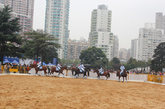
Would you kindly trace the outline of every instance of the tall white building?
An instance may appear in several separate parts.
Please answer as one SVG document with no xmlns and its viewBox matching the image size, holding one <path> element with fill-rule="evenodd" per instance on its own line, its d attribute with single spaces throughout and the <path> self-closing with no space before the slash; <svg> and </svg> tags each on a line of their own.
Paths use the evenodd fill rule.
<svg viewBox="0 0 165 109">
<path fill-rule="evenodd" d="M 83 39 L 77 40 L 73 40 L 69 39 L 68 42 L 68 52 L 67 59 L 72 60 L 78 60 L 82 50 L 86 50 L 88 47 L 88 42 L 87 41 Z"/>
<path fill-rule="evenodd" d="M 138 39 L 135 39 L 131 40 L 131 56 L 129 56 L 135 59 L 138 59 Z"/>
<path fill-rule="evenodd" d="M 121 48 L 119 52 L 119 58 L 121 62 L 127 62 L 128 58 L 127 60 L 128 56 L 128 50 L 124 48 Z"/>
<path fill-rule="evenodd" d="M 19 22 L 21 26 L 22 32 L 27 32 L 32 31 L 33 21 L 33 16 L 34 4 L 34 0 L 0 0 L 0 3 L 4 4 L 5 6 L 7 5 L 12 9 L 13 13 L 12 12 L 13 17 L 18 17 L 20 19 Z"/>
<path fill-rule="evenodd" d="M 138 60 L 147 61 L 150 59 L 152 59 L 153 53 L 154 55 L 154 50 L 160 43 L 165 41 L 164 30 L 160 29 L 155 29 L 153 26 L 149 27 L 148 25 L 143 28 L 140 28 L 139 32 L 138 47 Z"/>
<path fill-rule="evenodd" d="M 101 48 L 102 50 L 106 55 L 109 60 L 110 61 L 113 57 L 113 52 L 114 48 L 113 50 L 114 40 L 114 36 L 111 32 L 111 12 L 112 11 L 108 10 L 107 6 L 103 5 L 99 5 L 98 7 L 99 8 L 92 11 L 91 24 L 91 28 L 89 36 L 89 42 L 91 47 L 94 46 L 98 48 Z"/>
<path fill-rule="evenodd" d="M 119 41 L 118 37 L 114 35 L 114 39 L 113 52 L 113 57 L 114 57 L 118 58 L 119 56 Z"/>
<path fill-rule="evenodd" d="M 69 21 L 68 22 L 69 18 L 69 7 L 70 1 L 68 0 L 46 0 L 46 8 L 45 25 L 45 32 L 50 34 L 54 36 L 54 37 L 58 39 L 58 43 L 59 43 L 61 47 L 58 51 L 58 55 L 60 59 L 66 59 L 67 55 L 67 46 L 69 35 L 68 25 Z"/>
<path fill-rule="evenodd" d="M 164 13 L 159 12 L 157 13 L 156 14 L 156 22 L 155 20 L 156 23 L 155 28 L 158 29 L 163 29 L 165 32 L 165 15 L 162 14 Z"/>
</svg>

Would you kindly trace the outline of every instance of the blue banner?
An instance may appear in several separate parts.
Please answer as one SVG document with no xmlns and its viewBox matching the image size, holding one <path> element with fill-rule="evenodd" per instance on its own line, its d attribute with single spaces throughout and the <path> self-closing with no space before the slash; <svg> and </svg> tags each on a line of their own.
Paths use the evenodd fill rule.
<svg viewBox="0 0 165 109">
<path fill-rule="evenodd" d="M 58 61 L 58 59 L 57 58 L 53 58 L 53 64 L 56 65 L 57 65 Z"/>
</svg>

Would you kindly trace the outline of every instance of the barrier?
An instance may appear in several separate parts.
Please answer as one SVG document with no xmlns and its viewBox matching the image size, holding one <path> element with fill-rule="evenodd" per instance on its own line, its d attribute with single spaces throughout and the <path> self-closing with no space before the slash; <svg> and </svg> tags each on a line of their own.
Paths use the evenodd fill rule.
<svg viewBox="0 0 165 109">
<path fill-rule="evenodd" d="M 161 75 L 153 75 L 149 74 L 148 77 L 148 79 L 146 80 L 154 82 L 163 83 L 163 78 L 165 78 Z"/>
</svg>

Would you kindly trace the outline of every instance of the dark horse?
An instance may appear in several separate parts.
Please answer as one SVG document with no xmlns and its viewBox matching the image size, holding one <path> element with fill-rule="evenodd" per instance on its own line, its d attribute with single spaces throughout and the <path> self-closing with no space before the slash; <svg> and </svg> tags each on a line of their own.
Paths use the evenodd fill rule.
<svg viewBox="0 0 165 109">
<path fill-rule="evenodd" d="M 100 80 L 100 76 L 105 76 L 107 81 L 108 78 L 110 78 L 110 71 L 108 70 L 103 72 L 105 73 L 101 74 L 100 73 L 98 69 L 96 69 L 95 68 L 94 73 L 97 73 L 97 76 Z"/>
<path fill-rule="evenodd" d="M 56 66 L 52 66 L 54 67 L 51 67 L 51 71 L 50 74 L 54 74 L 54 72 L 58 73 L 58 75 L 63 74 L 64 76 L 63 70 L 69 71 L 68 70 L 67 66 L 62 66 L 60 70 L 58 71 L 56 70 Z"/>
<path fill-rule="evenodd" d="M 84 72 L 80 72 L 80 71 L 77 67 L 73 67 L 71 68 L 72 76 L 74 75 L 75 77 L 75 75 L 84 74 L 86 77 L 86 72 L 89 77 L 90 68 L 89 67 L 85 67 L 85 71 Z"/>
<path fill-rule="evenodd" d="M 83 77 L 87 76 L 86 75 L 86 68 L 84 71 L 80 72 L 80 69 L 76 67 L 74 67 L 73 66 L 72 71 L 72 75 L 77 76 L 75 75 L 79 76 L 79 74 L 83 74 Z M 73 74 L 74 73 L 75 71 L 75 74 Z"/>
<path fill-rule="evenodd" d="M 35 68 L 36 74 L 38 74 L 38 71 L 44 71 L 45 76 L 47 74 L 46 69 L 47 71 L 47 67 L 46 66 L 42 66 L 42 69 L 39 69 L 37 66 L 37 64 L 31 64 L 30 66 L 31 68 Z"/>
<path fill-rule="evenodd" d="M 128 71 L 127 73 L 126 70 L 122 71 L 124 72 L 120 74 L 121 70 L 118 70 L 116 76 L 120 77 L 119 78 L 119 80 L 120 82 L 120 78 L 123 77 L 123 83 L 124 81 L 124 76 L 126 78 L 126 82 L 127 80 Z"/>
</svg>

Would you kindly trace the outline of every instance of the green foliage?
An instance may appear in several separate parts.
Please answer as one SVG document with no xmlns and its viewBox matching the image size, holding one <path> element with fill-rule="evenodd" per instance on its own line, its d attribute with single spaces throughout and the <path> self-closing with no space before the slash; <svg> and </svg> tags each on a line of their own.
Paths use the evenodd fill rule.
<svg viewBox="0 0 165 109">
<path fill-rule="evenodd" d="M 120 60 L 118 58 L 114 57 L 110 62 L 108 66 L 110 69 L 118 70 L 120 67 Z"/>
<path fill-rule="evenodd" d="M 165 68 L 165 42 L 161 43 L 160 43 L 154 51 L 153 60 L 151 62 L 151 70 L 160 71 L 162 71 L 162 68 Z"/>
<path fill-rule="evenodd" d="M 56 43 L 57 39 L 56 39 L 52 36 L 44 33 L 40 33 L 35 31 L 31 32 L 25 34 L 25 38 L 23 48 L 25 50 L 24 54 L 26 58 L 37 58 L 37 61 L 40 56 L 42 60 L 43 61 L 47 63 L 52 61 L 55 57 L 57 58 L 58 57 L 57 54 L 57 48 L 61 47 Z"/>
<path fill-rule="evenodd" d="M 133 69 L 138 67 L 142 67 L 140 68 L 145 67 L 146 67 L 150 65 L 150 61 L 146 62 L 142 61 L 137 61 L 136 59 L 130 58 L 126 64 L 125 65 L 126 69 L 128 70 Z"/>
<path fill-rule="evenodd" d="M 17 18 L 12 18 L 11 13 L 12 12 L 10 8 L 7 6 L 5 6 L 0 12 L 0 54 L 2 64 L 1 62 L 2 65 L 3 63 L 3 57 L 6 56 L 21 56 L 22 49 L 21 51 L 20 47 L 21 43 L 21 41 L 22 43 L 21 38 L 18 33 L 20 30 L 19 19 Z"/>
<path fill-rule="evenodd" d="M 93 67 L 97 67 L 97 68 L 101 66 L 106 67 L 107 67 L 108 62 L 108 58 L 107 60 L 106 56 L 100 48 L 93 47 L 91 48 L 86 49 L 88 50 L 83 50 L 81 53 L 79 59 L 80 57 L 81 62 L 85 64 L 89 64 Z"/>
</svg>

